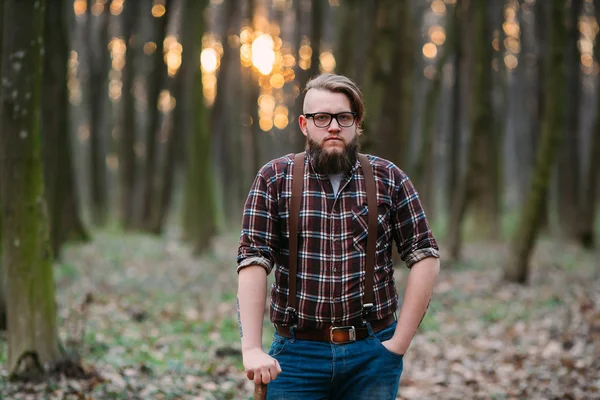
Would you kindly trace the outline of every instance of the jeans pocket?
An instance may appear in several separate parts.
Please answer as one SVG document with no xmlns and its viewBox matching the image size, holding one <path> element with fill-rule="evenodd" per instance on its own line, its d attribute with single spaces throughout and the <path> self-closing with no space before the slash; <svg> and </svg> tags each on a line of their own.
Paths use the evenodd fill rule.
<svg viewBox="0 0 600 400">
<path fill-rule="evenodd" d="M 273 357 L 275 357 L 283 353 L 289 342 L 289 339 L 283 337 L 276 334 L 275 334 L 270 348 L 268 354 Z"/>
<path fill-rule="evenodd" d="M 392 338 L 394 334 L 396 326 L 396 321 L 393 324 L 379 332 L 375 333 L 374 336 L 376 342 L 378 346 L 384 353 L 393 358 L 397 360 L 402 361 L 403 357 L 403 354 L 398 354 L 391 351 L 384 346 L 382 342 L 386 341 Z"/>
</svg>

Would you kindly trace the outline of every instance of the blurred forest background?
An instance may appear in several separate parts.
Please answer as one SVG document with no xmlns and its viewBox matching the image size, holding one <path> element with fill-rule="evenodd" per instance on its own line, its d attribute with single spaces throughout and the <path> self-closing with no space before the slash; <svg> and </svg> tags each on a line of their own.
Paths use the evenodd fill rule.
<svg viewBox="0 0 600 400">
<path fill-rule="evenodd" d="M 600 0 L 5 0 L 0 2 L 1 105 L 0 114 L 0 306 L 1 338 L 0 398 L 95 398 L 175 399 L 248 398 L 253 388 L 242 372 L 235 312 L 235 258 L 243 205 L 256 171 L 270 159 L 304 149 L 304 138 L 297 126 L 306 80 L 322 71 L 348 75 L 362 87 L 366 103 L 362 151 L 392 160 L 413 179 L 443 253 L 442 271 L 432 305 L 407 356 L 399 398 L 600 398 L 600 219 L 597 212 L 600 195 L 600 102 L 598 98 Z M 407 272 L 398 266 L 396 276 L 402 288 Z M 265 347 L 273 329 L 265 322 Z"/>
</svg>

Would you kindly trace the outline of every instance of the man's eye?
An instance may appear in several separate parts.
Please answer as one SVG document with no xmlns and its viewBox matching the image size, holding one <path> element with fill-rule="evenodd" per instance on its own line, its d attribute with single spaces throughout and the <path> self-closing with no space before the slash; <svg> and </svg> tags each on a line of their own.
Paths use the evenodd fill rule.
<svg viewBox="0 0 600 400">
<path fill-rule="evenodd" d="M 318 115 L 314 117 L 319 121 L 323 122 L 328 120 L 329 118 L 329 116 L 327 115 Z"/>
<path fill-rule="evenodd" d="M 347 122 L 351 121 L 352 117 L 352 115 L 350 114 L 341 114 L 337 117 L 343 122 Z"/>
</svg>

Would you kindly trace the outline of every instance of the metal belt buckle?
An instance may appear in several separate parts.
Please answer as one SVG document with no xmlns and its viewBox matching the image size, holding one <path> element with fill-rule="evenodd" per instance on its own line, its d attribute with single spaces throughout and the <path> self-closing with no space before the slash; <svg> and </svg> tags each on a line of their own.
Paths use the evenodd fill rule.
<svg viewBox="0 0 600 400">
<path fill-rule="evenodd" d="M 351 326 L 333 327 L 334 326 L 330 327 L 330 339 L 332 343 L 337 344 L 344 344 L 356 341 L 356 330 L 354 326 Z M 337 330 L 347 330 L 348 332 L 349 337 L 347 341 L 342 341 L 338 342 L 334 340 L 334 331 Z"/>
</svg>

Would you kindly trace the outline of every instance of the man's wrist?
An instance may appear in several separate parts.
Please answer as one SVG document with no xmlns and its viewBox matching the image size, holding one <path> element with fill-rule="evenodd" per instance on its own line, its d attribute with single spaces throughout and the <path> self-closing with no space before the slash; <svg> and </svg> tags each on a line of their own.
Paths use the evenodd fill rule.
<svg viewBox="0 0 600 400">
<path fill-rule="evenodd" d="M 245 353 L 257 350 L 262 351 L 262 347 L 263 346 L 254 344 L 252 345 L 245 345 L 247 346 L 242 345 L 242 353 Z"/>
<path fill-rule="evenodd" d="M 410 344 L 410 341 L 406 341 L 406 340 L 402 338 L 397 338 L 395 334 L 390 340 L 390 343 L 393 350 L 398 354 L 403 354 L 407 351 Z"/>
</svg>

